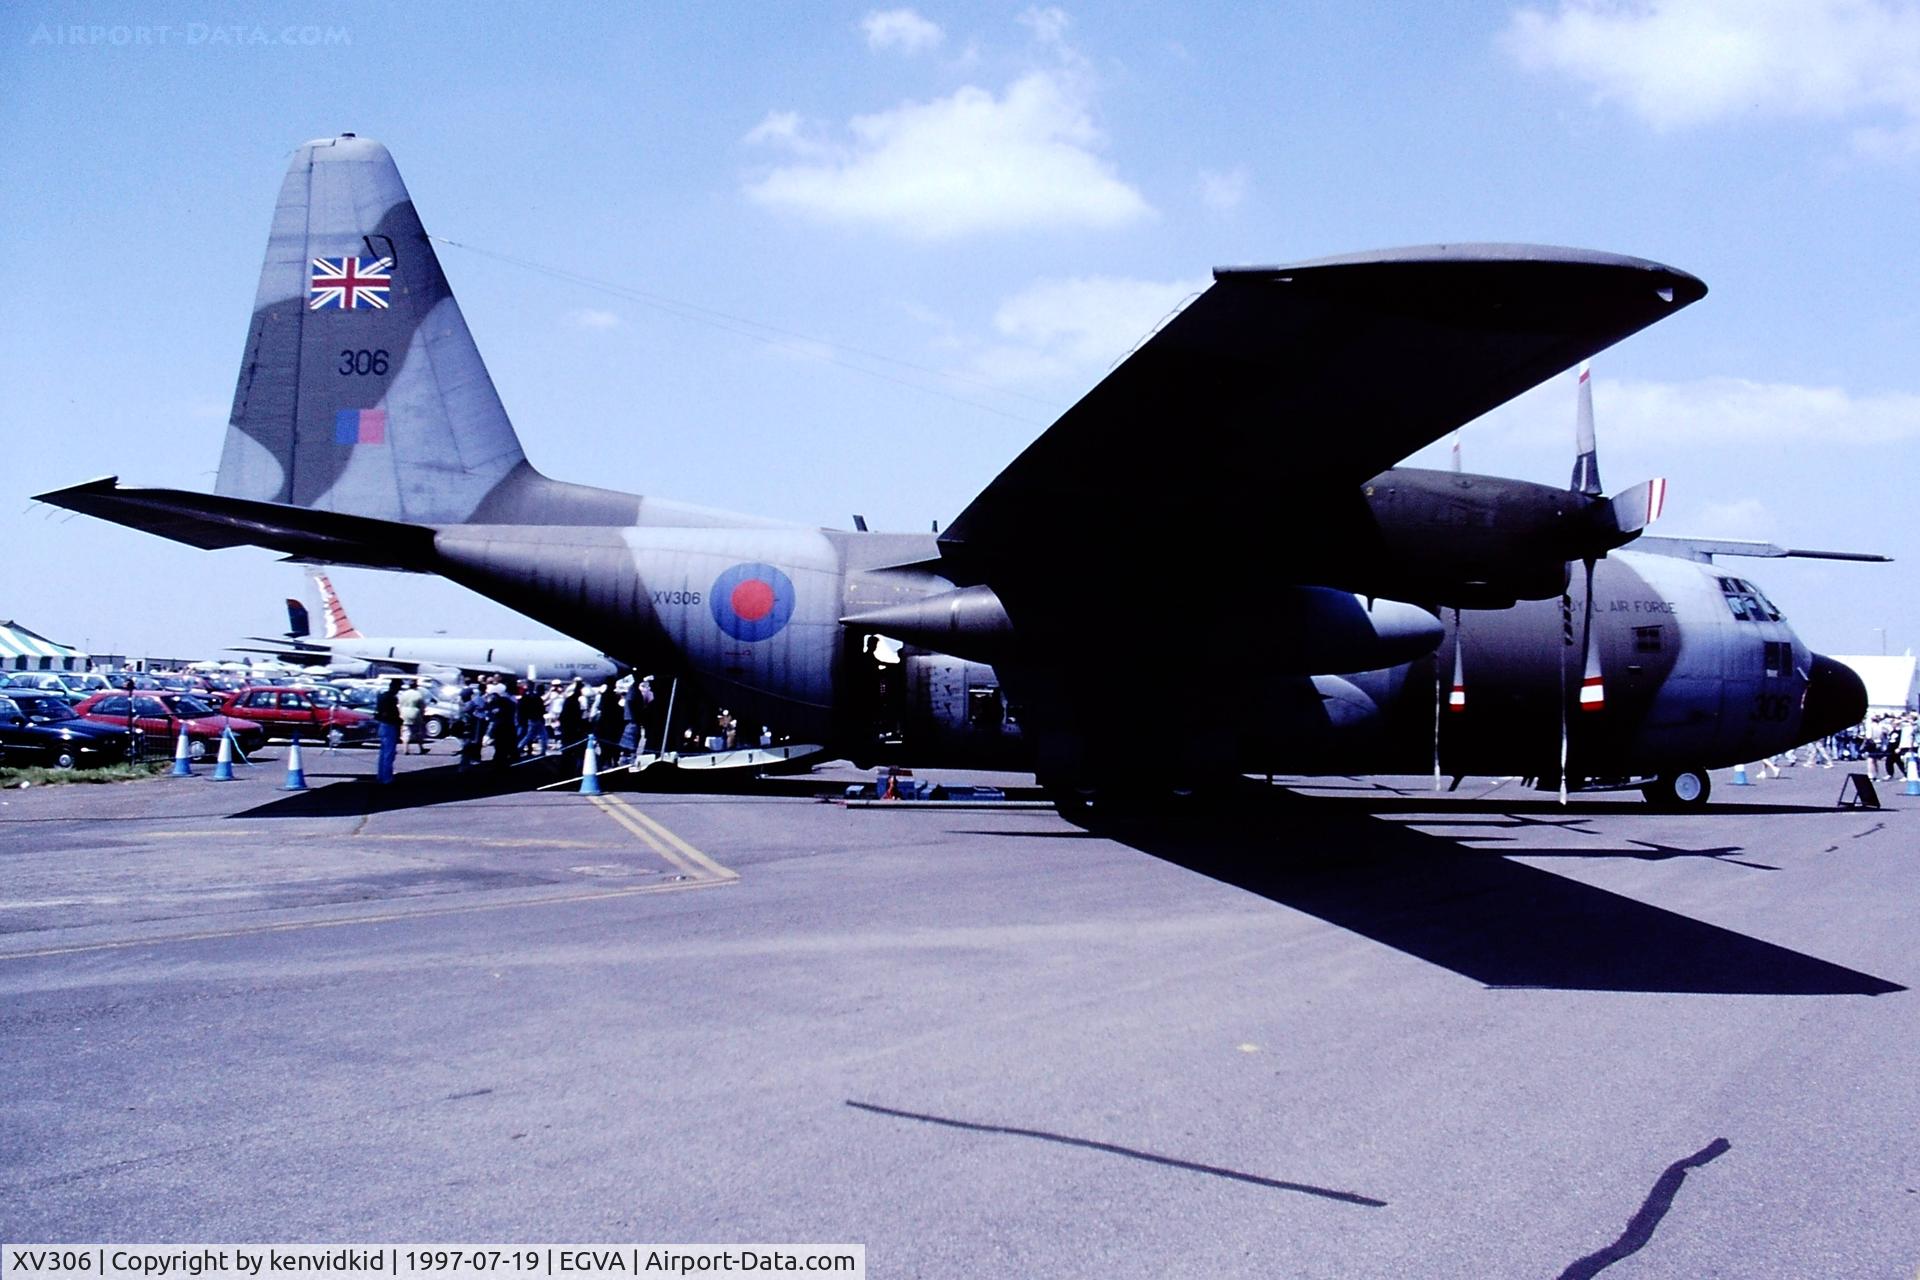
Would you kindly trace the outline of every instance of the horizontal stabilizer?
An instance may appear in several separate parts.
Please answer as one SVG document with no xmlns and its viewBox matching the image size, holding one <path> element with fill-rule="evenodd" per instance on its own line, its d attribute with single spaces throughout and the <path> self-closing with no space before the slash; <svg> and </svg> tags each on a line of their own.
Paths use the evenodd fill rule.
<svg viewBox="0 0 1920 1280">
<path fill-rule="evenodd" d="M 1715 556 L 1723 555 L 1762 558 L 1796 558 L 1871 563 L 1891 563 L 1892 557 L 1875 553 L 1868 553 L 1785 548 L 1769 542 L 1752 540 L 1693 538 L 1670 536 L 1646 536 L 1636 542 L 1635 549 L 1684 558 L 1711 564 Z"/>
<path fill-rule="evenodd" d="M 383 569 L 425 571 L 432 563 L 434 530 L 420 526 L 286 504 L 167 489 L 125 489 L 111 476 L 37 495 L 36 500 L 159 535 L 203 550 L 255 545 L 296 555 L 323 558 L 331 563 Z"/>
</svg>

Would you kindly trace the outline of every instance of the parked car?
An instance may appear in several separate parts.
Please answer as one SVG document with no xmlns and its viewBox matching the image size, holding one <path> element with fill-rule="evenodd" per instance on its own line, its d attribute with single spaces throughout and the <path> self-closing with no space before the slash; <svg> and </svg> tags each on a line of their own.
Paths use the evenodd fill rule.
<svg viewBox="0 0 1920 1280">
<path fill-rule="evenodd" d="M 124 728 L 117 729 L 80 718 L 65 699 L 51 693 L 22 691 L 17 698 L 0 693 L 0 761 L 8 766 L 43 765 L 64 769 L 119 763 L 129 760 L 131 737 Z"/>
<path fill-rule="evenodd" d="M 422 711 L 422 735 L 428 741 L 437 741 L 445 737 L 457 727 L 460 717 L 459 704 L 442 699 L 431 685 L 424 685 L 421 690 L 429 697 Z M 380 690 L 386 686 L 384 681 L 377 687 L 355 687 L 343 689 L 340 694 L 347 705 L 370 714 L 374 712 Z"/>
<path fill-rule="evenodd" d="M 35 691 L 50 693 L 76 703 L 96 693 L 104 691 L 112 687 L 99 674 L 88 672 L 52 671 L 17 671 L 8 673 L 4 688 L 8 690 Z"/>
<path fill-rule="evenodd" d="M 338 693 L 331 689 L 250 685 L 228 695 L 223 711 L 259 722 L 270 736 L 289 739 L 297 732 L 310 739 L 324 739 L 332 746 L 366 742 L 377 732 L 373 716 L 347 707 Z"/>
<path fill-rule="evenodd" d="M 136 690 L 131 696 L 124 692 L 100 693 L 81 702 L 74 711 L 89 720 L 125 729 L 130 714 L 136 728 L 150 737 L 172 745 L 184 726 L 188 735 L 190 757 L 198 760 L 217 750 L 223 731 L 231 729 L 242 752 L 250 754 L 266 743 L 267 733 L 261 724 L 248 718 L 230 717 L 195 696 L 156 690 Z"/>
</svg>

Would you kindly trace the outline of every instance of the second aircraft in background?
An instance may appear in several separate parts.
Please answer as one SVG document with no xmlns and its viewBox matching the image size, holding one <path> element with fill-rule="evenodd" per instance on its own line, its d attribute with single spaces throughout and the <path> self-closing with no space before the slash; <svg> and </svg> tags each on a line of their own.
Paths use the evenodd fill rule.
<svg viewBox="0 0 1920 1280">
<path fill-rule="evenodd" d="M 324 637 L 311 636 L 306 605 L 294 598 L 286 599 L 290 628 L 285 638 L 249 637 L 253 645 L 234 646 L 234 652 L 270 654 L 294 665 L 339 668 L 349 665 L 410 672 L 422 670 L 455 670 L 467 674 L 496 674 L 544 680 L 579 678 L 594 685 L 618 676 L 624 666 L 588 645 L 568 640 L 517 640 L 451 637 L 444 635 L 403 637 L 363 635 L 353 624 L 326 574 L 314 574 L 325 619 Z"/>
</svg>

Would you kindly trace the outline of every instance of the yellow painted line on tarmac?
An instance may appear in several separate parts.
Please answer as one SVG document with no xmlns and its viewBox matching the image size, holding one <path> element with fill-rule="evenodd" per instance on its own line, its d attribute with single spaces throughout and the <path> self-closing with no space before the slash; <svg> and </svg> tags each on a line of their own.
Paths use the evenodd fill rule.
<svg viewBox="0 0 1920 1280">
<path fill-rule="evenodd" d="M 470 904 L 227 929 L 10 952 L 0 952 L 0 962 L 16 960 L 306 930 L 392 922 L 506 909 L 568 904 L 695 889 L 708 886 L 713 881 L 683 881 L 596 892 L 498 902 Z"/>
<path fill-rule="evenodd" d="M 672 867 L 691 879 L 702 879 L 697 867 L 680 856 L 633 819 L 632 813 L 624 806 L 616 806 L 607 796 L 594 796 L 589 798 L 593 805 L 605 813 L 630 834 L 637 838 Z"/>
<path fill-rule="evenodd" d="M 627 802 L 618 797 L 602 795 L 590 798 L 595 805 L 672 865 L 696 882 L 704 884 L 734 883 L 739 880 L 738 873 L 724 867 Z"/>
<path fill-rule="evenodd" d="M 697 864 L 708 875 L 716 879 L 730 881 L 739 879 L 738 873 L 719 864 L 705 853 L 688 843 L 649 815 L 635 807 L 621 797 L 605 797 L 649 829 L 660 839 Z"/>
</svg>

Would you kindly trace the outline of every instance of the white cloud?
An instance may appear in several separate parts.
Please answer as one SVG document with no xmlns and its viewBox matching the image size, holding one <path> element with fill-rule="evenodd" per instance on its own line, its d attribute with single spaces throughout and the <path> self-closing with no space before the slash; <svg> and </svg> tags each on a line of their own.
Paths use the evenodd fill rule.
<svg viewBox="0 0 1920 1280">
<path fill-rule="evenodd" d="M 617 313 L 605 310 L 586 308 L 568 312 L 566 318 L 569 323 L 576 328 L 592 330 L 603 330 L 618 326 L 622 320 Z"/>
<path fill-rule="evenodd" d="M 1035 10 L 1024 18 L 1059 65 L 1029 71 L 999 93 L 969 85 L 946 97 L 852 118 L 842 143 L 787 112 L 772 112 L 745 140 L 787 150 L 795 162 L 775 167 L 747 185 L 746 192 L 755 202 L 837 224 L 876 227 L 916 240 L 943 240 L 976 233 L 1042 228 L 1113 228 L 1139 221 L 1154 212 L 1137 190 L 1121 179 L 1100 152 L 1104 139 L 1092 120 L 1090 77 L 1062 43 L 1065 15 Z"/>
<path fill-rule="evenodd" d="M 975 368 L 984 378 L 1006 385 L 1046 385 L 1068 380 L 1083 381 L 1104 372 L 1132 350 L 1186 300 L 1212 283 L 1206 278 L 1162 282 L 1110 277 L 1042 280 L 1002 303 L 994 316 L 994 328 L 1003 341 L 986 346 L 975 355 Z"/>
<path fill-rule="evenodd" d="M 1652 447 L 1685 447 L 1697 445 L 1762 447 L 1799 441 L 1819 441 L 1839 449 L 1920 439 L 1920 394 L 1894 391 L 1858 395 L 1840 387 L 1758 382 L 1730 377 L 1710 377 L 1683 382 L 1595 381 L 1595 418 L 1603 457 L 1612 443 Z M 1563 422 L 1571 442 L 1573 413 L 1568 379 L 1562 378 L 1545 383 L 1477 421 L 1500 435 L 1538 437 L 1542 423 Z"/>
<path fill-rule="evenodd" d="M 1067 59 L 1078 61 L 1078 55 L 1068 44 L 1065 37 L 1072 21 L 1064 11 L 1056 7 L 1037 7 L 1026 10 L 1016 20 L 1029 29 L 1036 43 Z"/>
<path fill-rule="evenodd" d="M 910 56 L 936 47 L 945 39 L 943 29 L 910 8 L 869 12 L 861 23 L 869 48 L 876 51 L 894 50 Z"/>
<path fill-rule="evenodd" d="M 1701 531 L 1700 536 L 1740 539 L 1770 540 L 1784 525 L 1766 503 L 1754 498 L 1747 498 L 1728 502 L 1707 503 L 1695 514 L 1689 517 L 1687 528 Z M 1664 527 L 1656 527 L 1655 532 L 1668 532 Z"/>
<path fill-rule="evenodd" d="M 1529 7 L 1515 12 L 1501 40 L 1508 52 L 1529 70 L 1571 77 L 1590 86 L 1598 99 L 1619 103 L 1657 129 L 1689 127 L 1744 115 L 1771 118 L 1804 117 L 1856 121 L 1855 145 L 1880 154 L 1920 147 L 1920 7 L 1903 0 L 1563 0 L 1555 13 Z"/>
<path fill-rule="evenodd" d="M 1245 167 L 1238 167 L 1225 173 L 1202 169 L 1200 173 L 1200 193 L 1202 201 L 1208 208 L 1218 212 L 1230 212 L 1240 207 L 1247 193 L 1250 178 Z"/>
</svg>

